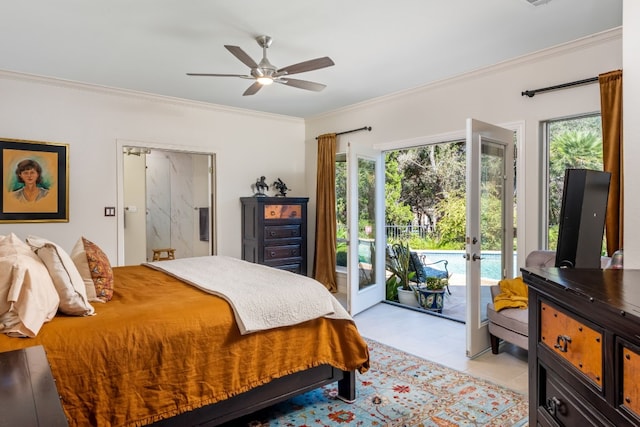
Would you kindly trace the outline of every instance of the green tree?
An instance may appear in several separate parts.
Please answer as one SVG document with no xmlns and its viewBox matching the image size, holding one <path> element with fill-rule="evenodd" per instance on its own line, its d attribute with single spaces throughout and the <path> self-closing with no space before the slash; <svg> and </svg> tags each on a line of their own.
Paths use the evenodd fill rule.
<svg viewBox="0 0 640 427">
<path fill-rule="evenodd" d="M 436 208 L 440 215 L 440 219 L 438 223 L 435 242 L 438 248 L 447 249 L 464 249 L 465 245 L 464 238 L 466 234 L 466 198 L 463 191 L 457 191 L 450 194 L 447 198 L 442 200 L 437 204 Z"/>
<path fill-rule="evenodd" d="M 464 142 L 452 143 L 434 144 L 407 150 L 400 151 L 398 155 L 398 163 L 402 178 L 402 200 L 411 207 L 416 217 L 418 225 L 426 225 L 435 231 L 439 221 L 439 212 L 436 208 L 439 202 L 447 198 L 465 185 L 465 179 Z"/>
<path fill-rule="evenodd" d="M 412 223 L 413 215 L 411 207 L 405 204 L 402 199 L 402 185 L 403 175 L 397 160 L 398 150 L 391 152 L 387 152 L 385 156 L 385 219 L 387 224 L 402 225 L 407 225 Z"/>
</svg>

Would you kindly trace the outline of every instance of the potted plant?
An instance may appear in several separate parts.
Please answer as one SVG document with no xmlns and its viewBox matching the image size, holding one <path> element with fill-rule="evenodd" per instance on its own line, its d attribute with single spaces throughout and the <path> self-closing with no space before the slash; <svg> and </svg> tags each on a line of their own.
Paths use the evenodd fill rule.
<svg viewBox="0 0 640 427">
<path fill-rule="evenodd" d="M 448 282 L 448 278 L 427 277 L 424 284 L 421 284 L 418 288 L 420 306 L 427 310 L 441 313 L 444 305 L 444 295 Z"/>
<path fill-rule="evenodd" d="M 410 252 L 408 243 L 401 242 L 391 246 L 387 252 L 387 269 L 393 274 L 386 280 L 387 298 L 393 300 L 397 299 L 400 303 L 412 306 L 419 307 L 415 286 L 410 283 L 416 273 L 410 270 Z"/>
</svg>

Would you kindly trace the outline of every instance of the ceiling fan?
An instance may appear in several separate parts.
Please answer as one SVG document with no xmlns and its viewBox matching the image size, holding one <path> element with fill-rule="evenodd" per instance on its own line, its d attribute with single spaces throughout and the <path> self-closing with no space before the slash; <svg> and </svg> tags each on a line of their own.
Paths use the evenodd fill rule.
<svg viewBox="0 0 640 427">
<path fill-rule="evenodd" d="M 243 94 L 243 96 L 252 95 L 256 93 L 265 85 L 269 85 L 275 82 L 289 86 L 314 91 L 322 91 L 327 85 L 309 81 L 289 78 L 289 75 L 296 74 L 333 66 L 334 62 L 328 57 L 322 57 L 302 62 L 278 69 L 268 61 L 266 52 L 272 42 L 272 38 L 268 36 L 256 36 L 256 41 L 263 49 L 263 58 L 258 64 L 245 52 L 238 46 L 225 45 L 225 48 L 230 52 L 238 59 L 250 68 L 250 75 L 230 74 L 198 73 L 186 73 L 190 76 L 238 77 L 255 81 Z"/>
</svg>

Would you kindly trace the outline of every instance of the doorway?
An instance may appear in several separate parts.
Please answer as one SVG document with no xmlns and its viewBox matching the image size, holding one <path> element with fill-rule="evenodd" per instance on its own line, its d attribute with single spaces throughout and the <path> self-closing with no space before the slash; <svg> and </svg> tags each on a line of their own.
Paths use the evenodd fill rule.
<svg viewBox="0 0 640 427">
<path fill-rule="evenodd" d="M 213 207 L 214 193 L 215 159 L 214 154 L 128 145 L 123 145 L 120 174 L 122 185 L 122 221 L 119 221 L 119 235 L 122 235 L 122 245 L 119 245 L 119 260 L 126 265 L 133 265 L 153 260 L 154 250 L 171 249 L 176 258 L 211 255 L 215 252 L 214 211 Z"/>
<path fill-rule="evenodd" d="M 385 154 L 385 175 L 388 186 L 385 190 L 385 234 L 388 240 L 406 240 L 411 248 L 416 247 L 419 255 L 432 262 L 442 259 L 447 259 L 452 294 L 445 294 L 445 308 L 442 313 L 430 312 L 428 318 L 440 317 L 452 321 L 454 317 L 445 315 L 447 309 L 461 307 L 454 320 L 474 324 L 474 335 L 482 334 L 484 313 L 482 297 L 489 289 L 481 289 L 469 297 L 467 284 L 466 209 L 467 202 L 466 163 L 467 156 L 466 131 L 458 131 L 449 133 L 373 145 Z M 524 204 L 515 200 L 525 200 L 524 181 L 516 179 L 516 171 L 524 171 L 524 157 L 516 155 L 523 145 L 524 122 L 514 122 L 501 125 L 511 133 L 509 139 L 513 157 L 505 157 L 500 165 L 505 167 L 503 177 L 509 180 L 513 190 L 508 190 L 505 181 L 500 194 L 504 196 L 508 193 L 513 196 L 513 202 L 502 201 L 505 210 L 485 209 L 485 213 L 500 212 L 500 215 L 476 215 L 485 231 L 481 241 L 487 243 L 473 253 L 481 253 L 482 262 L 475 262 L 480 279 L 473 282 L 485 288 L 505 276 L 514 277 L 519 272 L 518 267 L 524 259 L 514 248 L 525 246 L 524 235 L 516 235 L 517 224 L 523 224 L 526 216 Z M 447 190 L 442 193 L 438 209 L 430 202 L 439 198 L 436 191 L 425 189 L 429 196 L 422 198 L 429 203 L 421 203 L 404 190 L 408 187 L 414 188 L 416 194 L 432 183 L 432 179 L 443 184 L 434 187 Z M 513 249 L 502 250 L 496 239 L 493 245 L 488 238 L 493 234 L 502 236 L 500 242 L 513 242 Z M 494 147 L 485 147 L 479 152 L 485 157 L 478 157 L 492 165 Z M 493 206 L 494 192 L 478 192 L 487 207 Z M 510 236 L 503 236 L 504 229 L 492 227 L 493 223 L 498 224 L 503 220 L 510 225 Z M 413 168 L 413 177 L 408 177 L 398 171 L 398 160 L 404 164 L 404 168 Z M 470 300 L 474 308 L 473 322 L 469 322 L 468 308 Z M 440 169 L 440 173 L 425 176 L 424 171 L 429 168 Z M 477 182 L 490 176 L 481 174 L 494 169 L 480 169 Z M 416 314 L 410 311 L 427 312 L 419 306 L 406 312 L 409 317 Z M 499 188 L 487 181 L 483 188 Z"/>
<path fill-rule="evenodd" d="M 428 310 L 419 306 L 414 309 L 436 316 L 462 323 L 466 322 L 466 265 L 464 257 L 465 250 L 466 186 L 466 142 L 462 137 L 446 141 L 439 141 L 418 146 L 386 151 L 385 156 L 385 232 L 388 244 L 407 244 L 414 259 L 412 266 L 420 263 L 425 274 L 414 273 L 414 281 L 432 277 L 446 279 L 447 286 L 435 295 L 443 301 L 436 310 Z M 398 301 L 390 279 L 387 288 L 386 301 L 393 303 Z"/>
</svg>

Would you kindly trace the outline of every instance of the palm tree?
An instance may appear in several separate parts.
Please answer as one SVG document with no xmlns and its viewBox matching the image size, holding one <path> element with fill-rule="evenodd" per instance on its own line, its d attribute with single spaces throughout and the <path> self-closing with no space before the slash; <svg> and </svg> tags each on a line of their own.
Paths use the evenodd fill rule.
<svg viewBox="0 0 640 427">
<path fill-rule="evenodd" d="M 559 221 L 560 209 L 564 183 L 564 174 L 566 169 L 571 168 L 602 170 L 602 141 L 599 136 L 591 132 L 571 131 L 567 131 L 559 135 L 551 141 L 550 147 L 549 170 L 549 225 L 557 225 Z"/>
</svg>

